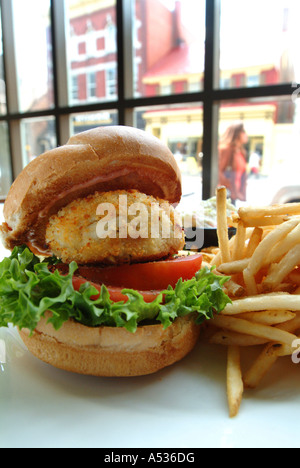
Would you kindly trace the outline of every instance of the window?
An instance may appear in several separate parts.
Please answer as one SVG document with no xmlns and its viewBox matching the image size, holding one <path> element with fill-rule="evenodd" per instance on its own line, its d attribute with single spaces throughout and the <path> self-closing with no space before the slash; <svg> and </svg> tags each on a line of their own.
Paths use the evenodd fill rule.
<svg viewBox="0 0 300 468">
<path fill-rule="evenodd" d="M 207 198 L 214 194 L 219 178 L 219 143 L 227 129 L 236 122 L 242 122 L 248 136 L 244 143 L 247 186 L 246 202 L 255 202 L 263 193 L 262 187 L 273 187 L 273 199 L 300 199 L 298 181 L 292 186 L 290 178 L 275 179 L 275 175 L 284 172 L 285 167 L 297 167 L 299 161 L 294 149 L 300 146 L 299 118 L 300 66 L 298 47 L 300 33 L 297 23 L 300 11 L 300 3 L 296 0 L 277 1 L 265 0 L 147 0 L 14 0 L 1 3 L 0 62 L 0 118 L 1 160 L 0 197 L 5 197 L 11 182 L 28 162 L 42 152 L 57 145 L 65 144 L 71 134 L 101 125 L 132 125 L 150 132 L 168 144 L 177 159 L 183 175 L 184 205 L 191 210 L 202 197 Z"/>
<path fill-rule="evenodd" d="M 17 96 L 18 100 L 17 107 L 21 112 L 32 111 L 38 111 L 53 108 L 54 104 L 52 70 L 53 66 L 52 55 L 52 42 L 50 26 L 50 0 L 42 0 L 38 2 L 35 0 L 29 0 L 25 2 L 22 0 L 12 0 L 12 7 L 15 47 L 16 66 L 17 76 Z"/>
<path fill-rule="evenodd" d="M 105 126 L 118 125 L 118 115 L 116 110 L 106 111 L 104 110 L 100 112 L 90 112 L 74 114 L 71 115 L 71 135 L 83 132 L 101 126 Z"/>
<path fill-rule="evenodd" d="M 23 119 L 21 122 L 21 127 L 23 135 L 25 146 L 25 152 L 23 155 L 24 160 L 23 161 L 24 166 L 41 154 L 57 146 L 57 142 L 55 133 L 54 118 L 52 117 L 48 117 L 44 118 L 33 118 Z"/>
<path fill-rule="evenodd" d="M 107 17 L 107 22 L 105 32 L 105 49 L 107 54 L 116 52 L 116 39 L 117 35 L 116 26 L 113 21 L 111 16 L 110 13 Z"/>
<path fill-rule="evenodd" d="M 179 105 L 153 106 L 142 108 L 136 108 L 134 114 L 134 126 L 151 133 L 162 140 L 169 147 L 173 153 L 181 170 L 183 185 L 183 196 L 179 208 L 183 212 L 185 207 L 196 206 L 198 200 L 202 198 L 202 146 L 203 124 L 203 108 L 202 103 L 193 103 L 188 106 L 184 104 Z"/>
<path fill-rule="evenodd" d="M 6 92 L 5 81 L 4 73 L 3 52 L 2 30 L 1 24 L 0 22 L 0 114 L 4 114 L 7 112 L 6 99 Z"/>
<path fill-rule="evenodd" d="M 87 96 L 88 100 L 92 100 L 97 97 L 97 76 L 96 72 L 92 72 L 87 74 Z"/>
<path fill-rule="evenodd" d="M 78 78 L 75 74 L 75 76 L 72 76 L 71 81 L 71 100 L 74 102 L 78 100 L 79 96 L 78 82 Z"/>
<path fill-rule="evenodd" d="M 278 2 L 267 0 L 239 1 L 241 0 L 221 0 L 220 33 L 220 78 L 233 70 L 236 77 L 247 72 L 247 86 L 259 86 L 259 74 L 265 75 L 265 84 L 289 83 L 295 79 L 295 73 L 299 73 L 295 67 L 298 61 L 297 56 L 297 47 L 294 42 L 299 35 L 297 20 L 300 9 L 299 1 L 291 0 L 286 0 Z M 244 86 L 242 80 L 240 85 L 237 80 L 235 87 Z M 234 17 L 234 26 L 231 22 Z"/>
<path fill-rule="evenodd" d="M 117 80 L 116 71 L 115 67 L 111 67 L 113 68 L 108 68 L 106 72 L 106 96 L 109 98 L 115 98 L 117 95 Z"/>
<path fill-rule="evenodd" d="M 66 65 L 64 65 L 65 73 L 74 77 L 72 84 L 73 88 L 69 94 L 71 98 L 64 103 L 68 105 L 80 105 L 100 103 L 116 97 L 117 93 L 116 77 L 117 73 L 117 43 L 116 20 L 116 4 L 115 0 L 100 1 L 92 0 L 88 2 L 81 0 L 62 0 L 60 5 L 55 1 L 54 10 L 61 10 L 63 17 L 59 21 L 62 35 L 61 39 L 66 48 Z M 67 21 L 67 29 L 63 22 L 64 16 Z M 77 77 L 77 92 L 75 86 L 75 77 Z"/>
<path fill-rule="evenodd" d="M 86 39 L 86 57 L 87 59 L 91 59 L 95 57 L 97 53 L 97 33 L 95 29 L 94 28 L 93 23 L 91 19 L 88 19 L 86 25 L 86 31 L 85 35 Z"/>
<path fill-rule="evenodd" d="M 220 141 L 231 126 L 238 125 L 241 121 L 246 133 L 245 150 L 247 170 L 247 178 L 243 178 L 236 174 L 235 187 L 244 192 L 244 199 L 255 205 L 292 201 L 295 199 L 295 186 L 300 187 L 297 180 L 300 169 L 300 161 L 295 154 L 297 135 L 296 130 L 298 126 L 296 121 L 295 106 L 290 97 L 276 96 L 221 102 L 219 108 L 218 132 Z M 237 197 L 232 193 L 233 199 Z M 215 179 L 215 184 L 219 181 Z M 240 201 L 244 201 L 240 196 Z M 222 154 L 220 150 L 220 159 Z"/>
<path fill-rule="evenodd" d="M 133 59 L 139 66 L 134 70 L 137 75 L 135 79 L 138 83 L 138 88 L 135 95 L 152 96 L 157 95 L 170 95 L 172 89 L 174 93 L 181 93 L 199 91 L 204 73 L 205 12 L 205 0 L 156 1 L 150 2 L 146 0 L 135 0 L 132 4 L 133 30 Z M 193 83 L 197 82 L 197 87 L 188 85 L 191 79 Z"/>
<path fill-rule="evenodd" d="M 8 126 L 6 122 L 0 122 L 0 139 L 1 151 L 0 158 L 1 162 L 0 167 L 0 194 L 1 198 L 8 193 L 10 186 L 12 182 L 12 170 L 10 156 L 9 139 Z"/>
</svg>

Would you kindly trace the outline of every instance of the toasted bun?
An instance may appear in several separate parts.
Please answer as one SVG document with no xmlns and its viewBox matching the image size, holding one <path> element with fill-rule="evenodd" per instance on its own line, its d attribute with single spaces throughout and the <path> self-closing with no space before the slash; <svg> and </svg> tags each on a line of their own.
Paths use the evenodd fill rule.
<svg viewBox="0 0 300 468">
<path fill-rule="evenodd" d="M 194 319 L 190 316 L 183 318 L 176 319 L 172 325 L 164 330 L 162 325 L 150 325 L 138 327 L 136 332 L 132 333 L 123 328 L 102 327 L 98 328 L 90 328 L 70 320 L 64 323 L 61 329 L 56 332 L 51 324 L 47 324 L 47 318 L 41 320 L 35 332 L 30 336 L 27 330 L 20 330 L 20 336 L 31 353 L 41 360 L 58 368 L 75 373 L 98 376 L 113 377 L 122 377 L 146 375 L 154 373 L 180 360 L 194 348 L 200 333 L 200 326 L 195 324 Z"/>
<path fill-rule="evenodd" d="M 4 206 L 5 223 L 1 227 L 3 241 L 6 248 L 11 249 L 15 246 L 30 242 L 39 252 L 47 252 L 47 247 L 45 243 L 45 228 L 50 216 L 75 199 L 80 197 L 84 197 L 96 191 L 102 192 L 111 190 L 128 189 L 136 189 L 143 193 L 164 199 L 172 204 L 179 203 L 181 196 L 181 177 L 176 161 L 169 149 L 158 139 L 141 130 L 129 127 L 117 126 L 113 127 L 102 127 L 85 132 L 72 137 L 67 144 L 47 152 L 37 158 L 27 165 L 12 185 Z"/>
</svg>

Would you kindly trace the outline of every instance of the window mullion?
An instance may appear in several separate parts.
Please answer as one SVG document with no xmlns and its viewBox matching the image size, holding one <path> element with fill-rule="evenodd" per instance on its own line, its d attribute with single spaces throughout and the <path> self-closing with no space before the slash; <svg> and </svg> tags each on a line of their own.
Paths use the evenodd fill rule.
<svg viewBox="0 0 300 468">
<path fill-rule="evenodd" d="M 14 25 L 13 4 L 12 0 L 1 0 L 2 33 L 3 47 L 3 55 L 6 89 L 7 111 L 8 115 L 9 135 L 9 142 L 11 157 L 12 176 L 14 180 L 22 170 L 23 166 L 24 148 L 22 142 L 22 133 L 21 122 L 20 120 L 16 121 L 9 119 L 10 115 L 19 113 L 19 93 L 18 78 L 16 56 L 16 50 L 14 36 Z"/>
<path fill-rule="evenodd" d="M 69 86 L 68 63 L 67 42 L 68 20 L 66 10 L 66 2 L 61 0 L 51 0 L 51 19 L 52 29 L 53 61 L 54 98 L 55 104 L 57 139 L 58 145 L 64 144 L 70 136 L 70 125 L 66 125 L 66 118 L 59 118 L 59 108 L 65 107 L 69 107 Z"/>
<path fill-rule="evenodd" d="M 13 4 L 13 0 L 1 0 L 2 28 L 3 42 L 4 60 L 7 89 L 7 103 L 8 113 L 12 114 L 14 113 L 18 113 L 19 109 L 19 93 L 18 78 L 16 56 L 16 51 L 14 35 L 14 25 Z"/>
<path fill-rule="evenodd" d="M 206 30 L 205 53 L 205 67 L 204 90 L 203 113 L 203 187 L 203 199 L 206 199 L 213 195 L 215 184 L 216 173 L 218 162 L 218 156 L 216 150 L 216 142 L 218 138 L 218 107 L 214 100 L 214 90 L 219 69 L 219 59 L 220 33 L 218 25 L 220 14 L 220 0 L 206 0 Z"/>
<path fill-rule="evenodd" d="M 125 7 L 124 9 L 125 2 L 122 0 L 116 0 L 117 27 L 117 63 L 118 85 L 118 114 L 119 124 L 124 126 L 125 122 L 125 112 L 124 105 L 125 91 L 124 68 L 124 62 L 125 64 L 124 55 L 124 21 Z"/>
<path fill-rule="evenodd" d="M 133 44 L 134 16 L 135 18 L 134 3 L 136 3 L 132 0 L 123 0 L 123 42 L 124 64 L 124 92 L 125 98 L 130 98 L 134 96 L 134 87 L 133 64 L 133 59 L 134 49 Z"/>
<path fill-rule="evenodd" d="M 120 125 L 132 125 L 133 123 L 132 109 L 126 109 L 126 100 L 132 97 L 134 93 L 133 86 L 133 39 L 132 34 L 133 12 L 133 0 L 116 0 L 117 12 L 117 34 L 118 56 L 118 99 L 119 121 Z"/>
<path fill-rule="evenodd" d="M 24 132 L 24 128 L 23 128 L 21 120 L 13 120 L 9 122 L 10 136 L 10 144 L 12 161 L 12 165 L 14 173 L 13 175 L 14 179 L 20 174 L 24 167 L 25 155 L 24 140 L 25 142 Z"/>
</svg>

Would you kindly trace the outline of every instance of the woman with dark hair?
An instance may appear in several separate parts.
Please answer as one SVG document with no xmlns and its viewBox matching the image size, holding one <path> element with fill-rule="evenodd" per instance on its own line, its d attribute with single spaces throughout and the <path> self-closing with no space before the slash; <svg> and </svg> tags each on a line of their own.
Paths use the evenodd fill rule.
<svg viewBox="0 0 300 468">
<path fill-rule="evenodd" d="M 247 157 L 244 145 L 248 142 L 248 137 L 242 122 L 238 122 L 231 125 L 226 131 L 220 140 L 219 145 L 219 185 L 227 187 L 232 201 L 234 204 L 237 200 L 246 201 L 246 189 L 247 167 Z"/>
</svg>

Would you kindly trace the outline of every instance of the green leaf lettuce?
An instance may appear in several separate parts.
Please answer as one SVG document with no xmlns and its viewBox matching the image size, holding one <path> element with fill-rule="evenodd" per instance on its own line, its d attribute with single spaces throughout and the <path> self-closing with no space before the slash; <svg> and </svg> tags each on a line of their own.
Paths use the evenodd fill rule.
<svg viewBox="0 0 300 468">
<path fill-rule="evenodd" d="M 123 327 L 134 333 L 139 323 L 147 321 L 154 321 L 161 324 L 166 328 L 178 317 L 183 317 L 195 311 L 196 322 L 200 324 L 205 320 L 213 318 L 213 313 L 220 313 L 230 301 L 229 297 L 223 292 L 223 287 L 228 278 L 215 275 L 209 268 L 202 268 L 193 279 L 185 281 L 179 280 L 175 288 L 169 287 L 164 291 L 151 303 L 146 303 L 139 292 L 128 289 L 121 291 L 129 300 L 114 303 L 110 298 L 108 290 L 103 284 L 100 292 L 88 282 L 84 283 L 78 291 L 74 290 L 72 280 L 78 265 L 73 261 L 69 266 L 68 274 L 63 275 L 59 271 L 49 267 L 59 261 L 54 257 L 41 260 L 32 253 L 25 245 L 14 249 L 10 257 L 5 258 L 0 264 L 0 327 L 6 327 L 10 324 L 33 331 L 46 311 L 51 311 L 50 321 L 55 329 L 59 329 L 65 321 L 71 319 L 90 327 L 110 326 L 115 327 Z"/>
</svg>

